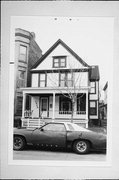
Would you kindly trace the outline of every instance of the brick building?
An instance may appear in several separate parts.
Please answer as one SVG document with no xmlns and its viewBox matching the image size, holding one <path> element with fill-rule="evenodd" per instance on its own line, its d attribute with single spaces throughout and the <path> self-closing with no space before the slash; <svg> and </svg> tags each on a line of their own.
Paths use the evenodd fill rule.
<svg viewBox="0 0 119 180">
<path fill-rule="evenodd" d="M 30 82 L 31 82 L 30 70 L 33 65 L 37 62 L 42 55 L 42 51 L 38 45 L 35 40 L 35 33 L 31 32 L 18 28 L 16 29 L 15 30 L 15 65 L 14 63 L 15 70 L 14 81 L 15 79 L 14 90 L 15 90 L 14 97 L 14 117 L 15 121 L 14 122 L 14 126 L 17 126 L 22 114 L 22 99 L 23 99 L 21 90 L 20 89 L 20 88 L 27 87 L 31 86 Z"/>
</svg>

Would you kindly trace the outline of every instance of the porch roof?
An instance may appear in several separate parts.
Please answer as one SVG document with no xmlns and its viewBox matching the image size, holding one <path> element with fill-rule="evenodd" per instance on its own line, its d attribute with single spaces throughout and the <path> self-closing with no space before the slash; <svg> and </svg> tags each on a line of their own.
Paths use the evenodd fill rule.
<svg viewBox="0 0 119 180">
<path fill-rule="evenodd" d="M 89 86 L 85 87 L 82 87 L 79 91 L 79 88 L 75 89 L 75 92 L 74 89 L 70 88 L 67 90 L 67 88 L 58 87 L 57 89 L 50 87 L 40 88 L 42 87 L 33 87 L 21 88 L 22 92 L 30 94 L 48 94 L 46 93 L 50 94 L 57 93 L 58 94 L 67 93 L 65 94 L 70 93 L 74 93 L 72 92 L 79 93 L 84 93 L 88 92 L 88 91 L 90 87 Z"/>
</svg>

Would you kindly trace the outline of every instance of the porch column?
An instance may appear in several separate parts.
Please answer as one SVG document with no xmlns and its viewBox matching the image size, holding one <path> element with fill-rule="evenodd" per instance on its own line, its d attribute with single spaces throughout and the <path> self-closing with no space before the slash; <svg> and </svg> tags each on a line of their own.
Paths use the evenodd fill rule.
<svg viewBox="0 0 119 180">
<path fill-rule="evenodd" d="M 86 128 L 88 128 L 88 92 L 86 92 L 86 122 L 87 120 L 86 124 Z"/>
<path fill-rule="evenodd" d="M 54 123 L 55 115 L 55 93 L 53 93 L 53 111 L 52 120 Z"/>
<path fill-rule="evenodd" d="M 26 103 L 26 94 L 27 93 L 23 92 L 23 96 L 22 109 L 22 118 L 24 118 L 24 114 Z"/>
</svg>

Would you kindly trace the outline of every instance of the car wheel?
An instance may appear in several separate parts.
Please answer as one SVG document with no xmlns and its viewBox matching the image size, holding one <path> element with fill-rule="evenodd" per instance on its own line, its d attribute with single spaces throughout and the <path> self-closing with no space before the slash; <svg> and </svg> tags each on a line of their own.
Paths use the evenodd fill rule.
<svg viewBox="0 0 119 180">
<path fill-rule="evenodd" d="M 15 136 L 14 138 L 13 147 L 14 150 L 20 150 L 24 149 L 24 148 L 26 144 L 25 139 L 24 138 L 19 136 Z"/>
<path fill-rule="evenodd" d="M 90 149 L 90 145 L 88 141 L 84 140 L 77 140 L 79 141 L 75 141 L 73 145 L 73 148 L 74 152 L 78 153 L 79 154 L 84 154 L 88 153 Z"/>
</svg>

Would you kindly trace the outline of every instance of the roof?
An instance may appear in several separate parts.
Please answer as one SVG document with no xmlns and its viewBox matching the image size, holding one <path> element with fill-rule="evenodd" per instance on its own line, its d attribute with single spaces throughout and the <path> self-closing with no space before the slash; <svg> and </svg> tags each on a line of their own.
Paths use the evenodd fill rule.
<svg viewBox="0 0 119 180">
<path fill-rule="evenodd" d="M 103 89 L 105 91 L 106 90 L 108 86 L 108 82 L 107 81 Z"/>
<path fill-rule="evenodd" d="M 91 66 L 89 72 L 89 77 L 90 81 L 99 81 L 100 80 L 99 67 L 97 66 Z"/>
<path fill-rule="evenodd" d="M 68 46 L 60 39 L 56 41 L 46 52 L 33 66 L 32 69 L 37 67 L 51 52 L 60 44 L 68 51 L 79 61 L 82 65 L 86 67 L 90 67 L 87 63 L 80 58 L 72 49 Z"/>
</svg>

